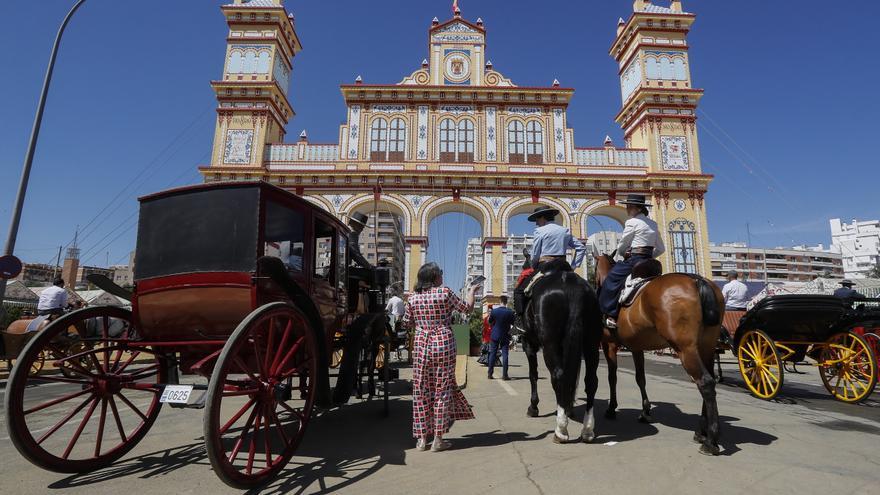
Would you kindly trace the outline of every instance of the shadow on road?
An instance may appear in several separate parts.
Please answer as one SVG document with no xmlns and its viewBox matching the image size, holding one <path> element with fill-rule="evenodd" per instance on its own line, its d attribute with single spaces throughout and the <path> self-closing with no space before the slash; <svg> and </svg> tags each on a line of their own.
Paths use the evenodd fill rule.
<svg viewBox="0 0 880 495">
<path fill-rule="evenodd" d="M 742 426 L 738 426 L 732 423 L 739 422 L 740 418 L 730 416 L 720 415 L 721 429 L 720 443 L 723 448 L 722 455 L 728 456 L 740 451 L 738 445 L 747 444 L 753 444 L 763 446 L 768 446 L 779 438 L 770 434 Z M 676 404 L 661 402 L 654 402 L 653 417 L 656 423 L 693 433 L 697 427 L 700 415 L 683 412 Z"/>
</svg>

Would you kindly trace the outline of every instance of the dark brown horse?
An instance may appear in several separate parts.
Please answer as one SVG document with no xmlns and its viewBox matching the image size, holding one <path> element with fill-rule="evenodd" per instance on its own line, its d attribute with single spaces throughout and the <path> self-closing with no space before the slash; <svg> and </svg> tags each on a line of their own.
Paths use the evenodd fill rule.
<svg viewBox="0 0 880 495">
<path fill-rule="evenodd" d="M 671 347 L 677 352 L 685 370 L 698 387 L 703 400 L 701 418 L 693 440 L 701 443 L 700 453 L 716 456 L 720 451 L 718 444 L 720 424 L 717 406 L 713 368 L 714 354 L 724 312 L 724 300 L 720 289 L 712 282 L 702 277 L 686 274 L 673 273 L 659 276 L 644 287 L 630 306 L 621 309 L 616 330 L 605 330 L 605 340 L 609 343 L 603 344 L 609 364 L 609 382 L 612 400 L 608 407 L 616 406 L 616 377 L 612 378 L 612 373 L 616 373 L 616 355 L 618 344 L 631 349 L 637 368 L 637 379 L 642 393 L 643 405 L 643 416 L 650 413 L 650 406 L 645 389 L 643 352 Z M 609 255 L 601 255 L 596 258 L 596 281 L 601 285 L 614 263 Z"/>
</svg>

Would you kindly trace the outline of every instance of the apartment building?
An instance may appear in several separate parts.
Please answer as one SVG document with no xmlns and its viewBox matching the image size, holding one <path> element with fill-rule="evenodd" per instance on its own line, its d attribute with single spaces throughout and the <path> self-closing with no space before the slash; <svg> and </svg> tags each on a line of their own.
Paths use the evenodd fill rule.
<svg viewBox="0 0 880 495">
<path fill-rule="evenodd" d="M 727 272 L 734 269 L 738 271 L 742 281 L 770 282 L 777 281 L 808 282 L 818 277 L 831 278 L 844 278 L 843 260 L 840 254 L 826 250 L 823 245 L 768 248 L 749 247 L 744 243 L 725 243 L 717 244 L 711 243 L 710 252 L 713 280 L 723 280 Z"/>
</svg>

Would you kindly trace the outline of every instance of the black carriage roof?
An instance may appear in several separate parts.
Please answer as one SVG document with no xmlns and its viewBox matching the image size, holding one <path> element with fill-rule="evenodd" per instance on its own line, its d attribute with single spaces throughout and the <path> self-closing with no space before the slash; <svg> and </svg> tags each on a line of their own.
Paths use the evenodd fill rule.
<svg viewBox="0 0 880 495">
<path fill-rule="evenodd" d="M 349 228 L 333 214 L 325 209 L 287 190 L 264 181 L 226 181 L 185 186 L 166 190 L 146 195 L 137 199 L 141 203 L 153 201 L 175 196 L 204 191 L 230 189 L 259 189 L 260 193 L 267 192 L 280 196 L 284 201 L 297 204 L 322 215 L 345 231 Z"/>
</svg>

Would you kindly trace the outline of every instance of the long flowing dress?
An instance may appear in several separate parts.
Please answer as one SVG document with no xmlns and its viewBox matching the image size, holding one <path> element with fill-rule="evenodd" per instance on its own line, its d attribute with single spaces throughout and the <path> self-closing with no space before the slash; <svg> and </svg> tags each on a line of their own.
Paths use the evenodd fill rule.
<svg viewBox="0 0 880 495">
<path fill-rule="evenodd" d="M 453 312 L 465 312 L 469 310 L 469 306 L 447 287 L 439 287 L 412 294 L 407 301 L 403 323 L 406 328 L 415 327 L 413 370 L 413 437 L 419 438 L 449 431 L 455 420 L 474 419 L 471 407 L 457 385 L 455 377 L 456 351 L 455 337 L 450 326 Z"/>
</svg>

